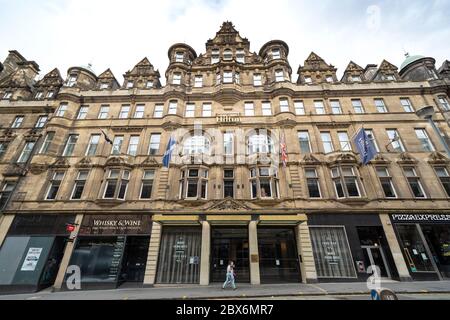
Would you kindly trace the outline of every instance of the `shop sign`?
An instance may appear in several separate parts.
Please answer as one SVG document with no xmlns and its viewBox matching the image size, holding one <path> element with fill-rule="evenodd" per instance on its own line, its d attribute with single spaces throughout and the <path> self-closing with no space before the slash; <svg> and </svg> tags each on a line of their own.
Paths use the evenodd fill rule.
<svg viewBox="0 0 450 320">
<path fill-rule="evenodd" d="M 99 216 L 87 215 L 84 219 L 80 229 L 80 234 L 83 235 L 97 234 L 108 235 L 137 235 L 144 234 L 149 235 L 151 232 L 151 217 L 147 215 L 137 215 Z"/>
<path fill-rule="evenodd" d="M 392 221 L 396 223 L 450 223 L 450 214 L 393 214 L 392 216 L 391 214 Z"/>
<path fill-rule="evenodd" d="M 21 271 L 35 271 L 37 265 L 39 261 L 43 248 L 29 248 L 28 252 L 26 256 L 22 266 Z"/>
</svg>

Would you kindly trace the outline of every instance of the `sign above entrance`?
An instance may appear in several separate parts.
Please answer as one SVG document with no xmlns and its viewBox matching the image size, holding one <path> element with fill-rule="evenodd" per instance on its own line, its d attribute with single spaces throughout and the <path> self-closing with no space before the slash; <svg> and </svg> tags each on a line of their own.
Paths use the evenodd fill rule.
<svg viewBox="0 0 450 320">
<path fill-rule="evenodd" d="M 392 221 L 398 223 L 450 223 L 450 214 L 393 214 L 392 216 L 391 214 Z"/>
<path fill-rule="evenodd" d="M 97 234 L 106 235 L 149 235 L 151 232 L 151 216 L 147 215 L 124 215 L 110 216 L 88 215 L 83 220 L 83 222 L 80 228 L 80 235 L 99 235 Z"/>
</svg>

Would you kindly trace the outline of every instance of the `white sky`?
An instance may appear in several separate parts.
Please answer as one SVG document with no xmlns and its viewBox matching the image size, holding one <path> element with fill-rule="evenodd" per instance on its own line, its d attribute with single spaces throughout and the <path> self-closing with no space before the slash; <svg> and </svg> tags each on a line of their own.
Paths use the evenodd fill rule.
<svg viewBox="0 0 450 320">
<path fill-rule="evenodd" d="M 92 63 L 97 76 L 110 67 L 120 83 L 123 79 L 122 75 L 146 56 L 159 71 L 165 84 L 164 74 L 168 64 L 167 50 L 173 43 L 184 42 L 195 48 L 197 54 L 204 53 L 206 40 L 215 36 L 223 21 L 231 20 L 242 36 L 250 39 L 252 51 L 258 52 L 262 45 L 273 39 L 285 40 L 290 47 L 289 60 L 293 70 L 293 81 L 297 79 L 296 71 L 312 50 L 337 67 L 339 79 L 351 59 L 363 67 L 370 63 L 379 64 L 384 58 L 398 66 L 404 61 L 405 50 L 412 53 L 436 57 L 438 69 L 445 59 L 450 59 L 450 18 L 450 0 L 384 0 L 378 1 L 356 0 L 260 0 L 256 1 L 234 0 L 129 0 L 125 1 L 111 0 L 0 0 L 0 61 L 5 59 L 9 50 L 17 50 L 30 60 L 34 60 L 40 65 L 43 75 L 57 66 L 65 78 L 68 67 Z"/>
</svg>

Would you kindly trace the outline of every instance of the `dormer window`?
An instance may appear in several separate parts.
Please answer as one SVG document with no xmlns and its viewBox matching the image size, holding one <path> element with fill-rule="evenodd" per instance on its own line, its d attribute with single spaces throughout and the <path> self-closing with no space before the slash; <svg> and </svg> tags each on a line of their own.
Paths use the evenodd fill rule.
<svg viewBox="0 0 450 320">
<path fill-rule="evenodd" d="M 175 85 L 181 85 L 181 73 L 174 73 L 173 78 L 172 84 Z"/>
<path fill-rule="evenodd" d="M 385 79 L 389 81 L 394 81 L 396 80 L 394 75 L 390 74 L 389 74 L 385 76 Z"/>
<path fill-rule="evenodd" d="M 128 81 L 127 84 L 127 89 L 132 89 L 134 86 L 134 82 L 132 81 Z"/>
<path fill-rule="evenodd" d="M 211 64 L 215 64 L 220 62 L 220 58 L 219 51 L 218 49 L 213 49 L 215 50 L 212 50 L 211 60 Z"/>
<path fill-rule="evenodd" d="M 243 63 L 244 65 L 245 61 L 245 53 L 243 49 L 238 49 L 236 53 L 236 59 L 238 63 Z"/>
<path fill-rule="evenodd" d="M 230 49 L 226 49 L 224 52 L 223 57 L 224 55 L 224 60 L 228 61 L 231 60 L 232 60 L 233 56 L 232 51 Z"/>
<path fill-rule="evenodd" d="M 356 75 L 357 76 L 353 75 L 355 76 L 351 76 L 351 81 L 354 82 L 361 82 L 361 77 Z"/>
<path fill-rule="evenodd" d="M 305 78 L 305 83 L 308 84 L 312 84 L 312 78 L 308 76 L 305 76 L 304 80 Z"/>
<path fill-rule="evenodd" d="M 8 100 L 6 99 L 11 99 L 13 94 L 11 93 L 13 92 L 6 92 L 3 97 L 3 99 Z"/>
<path fill-rule="evenodd" d="M 44 95 L 42 91 L 40 91 L 36 93 L 35 98 L 36 99 L 42 99 Z"/>
<path fill-rule="evenodd" d="M 49 91 L 46 96 L 47 99 L 49 99 L 53 97 L 54 96 L 54 92 L 53 91 Z"/>
<path fill-rule="evenodd" d="M 434 69 L 433 68 L 429 68 L 431 69 L 428 69 L 430 76 L 432 80 L 435 80 L 439 79 L 439 78 Z"/>
<path fill-rule="evenodd" d="M 149 80 L 148 82 L 147 80 L 146 87 L 148 89 L 154 88 L 153 87 L 154 84 L 153 81 Z"/>
<path fill-rule="evenodd" d="M 184 61 L 184 53 L 182 52 L 176 52 L 175 57 L 175 61 L 178 62 L 183 63 Z"/>
<path fill-rule="evenodd" d="M 71 74 L 68 79 L 67 81 L 67 85 L 68 87 L 72 87 L 76 85 L 77 79 L 78 76 L 75 74 Z"/>
<path fill-rule="evenodd" d="M 108 89 L 109 88 L 109 84 L 107 83 L 101 83 L 100 88 L 102 90 Z"/>
<path fill-rule="evenodd" d="M 281 82 L 285 81 L 284 73 L 282 69 L 278 69 L 280 70 L 276 70 L 275 74 L 275 78 L 276 82 Z"/>
<path fill-rule="evenodd" d="M 326 76 L 326 82 L 331 83 L 335 82 L 334 81 L 333 77 L 331 75 L 327 75 L 329 76 Z"/>
<path fill-rule="evenodd" d="M 275 48 L 277 49 L 272 49 L 272 58 L 273 60 L 280 59 L 281 59 L 281 53 L 279 48 Z"/>
<path fill-rule="evenodd" d="M 181 171 L 180 188 L 179 195 L 180 199 L 185 199 L 194 200 L 201 199 L 206 200 L 208 195 L 208 185 L 209 173 L 208 169 L 204 168 L 190 168 Z"/>
</svg>

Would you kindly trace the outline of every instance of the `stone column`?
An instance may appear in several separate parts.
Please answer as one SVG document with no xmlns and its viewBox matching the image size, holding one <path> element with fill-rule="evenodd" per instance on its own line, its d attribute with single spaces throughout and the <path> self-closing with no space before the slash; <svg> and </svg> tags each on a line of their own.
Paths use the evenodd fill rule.
<svg viewBox="0 0 450 320">
<path fill-rule="evenodd" d="M 67 242 L 65 250 L 59 269 L 53 288 L 54 291 L 58 291 L 61 290 L 65 277 L 67 268 L 68 268 L 70 261 L 74 248 L 75 243 L 75 239 L 77 237 L 84 215 L 79 213 L 76 217 L 75 222 L 76 227 L 74 231 L 70 234 L 70 239 L 74 239 L 73 241 Z"/>
<path fill-rule="evenodd" d="M 201 245 L 200 274 L 200 286 L 208 286 L 210 282 L 210 263 L 211 241 L 211 232 L 210 223 L 206 221 L 202 221 L 202 241 Z"/>
<path fill-rule="evenodd" d="M 10 228 L 15 217 L 15 215 L 4 215 L 0 217 L 0 249 L 2 245 Z"/>
<path fill-rule="evenodd" d="M 410 275 L 408 267 L 404 259 L 401 248 L 397 240 L 394 229 L 391 222 L 388 214 L 379 214 L 389 247 L 391 251 L 398 274 L 401 281 L 412 281 L 411 275 Z"/>
<path fill-rule="evenodd" d="M 152 232 L 149 247 L 145 275 L 144 282 L 144 286 L 154 286 L 156 279 L 157 266 L 159 254 L 161 238 L 162 230 L 162 225 L 154 221 L 152 227 Z"/>
<path fill-rule="evenodd" d="M 259 257 L 258 243 L 257 228 L 257 221 L 250 221 L 249 226 L 249 243 L 250 267 L 251 285 L 260 285 L 260 280 Z"/>
<path fill-rule="evenodd" d="M 300 266 L 302 281 L 304 283 L 317 283 L 317 275 L 312 246 L 309 229 L 307 222 L 302 222 L 296 229 L 297 239 L 298 253 L 301 257 Z"/>
</svg>

